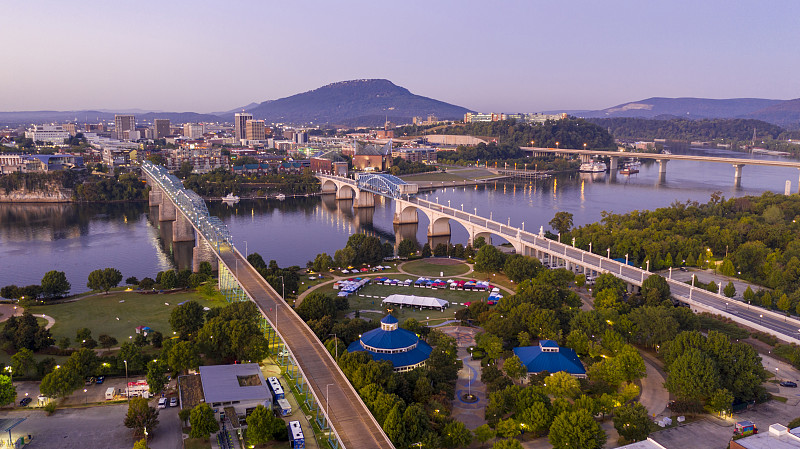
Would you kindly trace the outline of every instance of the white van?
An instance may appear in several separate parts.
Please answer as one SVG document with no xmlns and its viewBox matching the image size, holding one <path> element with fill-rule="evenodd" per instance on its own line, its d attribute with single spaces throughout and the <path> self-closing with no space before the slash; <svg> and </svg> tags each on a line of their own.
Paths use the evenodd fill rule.
<svg viewBox="0 0 800 449">
<path fill-rule="evenodd" d="M 105 393 L 105 399 L 108 400 L 113 400 L 115 395 L 115 389 L 112 387 L 108 387 Z"/>
<path fill-rule="evenodd" d="M 157 407 L 159 409 L 165 409 L 167 405 L 167 399 L 163 397 L 159 399 Z"/>
</svg>

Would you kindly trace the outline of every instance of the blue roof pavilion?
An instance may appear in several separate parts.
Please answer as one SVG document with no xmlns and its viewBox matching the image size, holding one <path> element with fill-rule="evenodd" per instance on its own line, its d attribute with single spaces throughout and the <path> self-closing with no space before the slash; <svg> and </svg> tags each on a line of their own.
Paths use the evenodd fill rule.
<svg viewBox="0 0 800 449">
<path fill-rule="evenodd" d="M 545 371 L 552 374 L 561 371 L 566 372 L 576 377 L 586 377 L 586 371 L 574 350 L 567 348 L 561 348 L 554 340 L 540 340 L 538 346 L 530 346 L 514 348 L 513 351 L 516 356 L 520 358 L 522 364 L 526 366 L 529 373 L 540 373 Z"/>
<path fill-rule="evenodd" d="M 390 314 L 382 318 L 380 327 L 364 333 L 359 340 L 350 344 L 347 352 L 367 351 L 375 361 L 387 360 L 391 362 L 395 372 L 409 371 L 425 364 L 432 351 L 432 347 L 424 341 L 420 341 L 416 334 L 408 330 L 399 328 L 399 320 Z"/>
</svg>

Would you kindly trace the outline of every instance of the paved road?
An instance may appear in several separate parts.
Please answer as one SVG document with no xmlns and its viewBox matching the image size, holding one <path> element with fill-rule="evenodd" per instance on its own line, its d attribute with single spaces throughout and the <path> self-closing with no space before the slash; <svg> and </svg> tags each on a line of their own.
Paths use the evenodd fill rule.
<svg viewBox="0 0 800 449">
<path fill-rule="evenodd" d="M 348 449 L 395 448 L 328 352 L 310 329 L 300 318 L 280 297 L 238 251 L 234 252 L 226 247 L 220 252 L 221 260 L 237 278 L 240 284 L 268 319 L 276 325 L 278 331 L 311 388 L 318 404 L 324 409 L 328 408 L 327 402 L 329 398 L 330 421 L 343 446 Z"/>
<path fill-rule="evenodd" d="M 658 362 L 654 356 L 644 351 L 640 351 L 646 366 L 646 376 L 640 380 L 642 385 L 639 401 L 648 411 L 651 417 L 658 419 L 666 411 L 666 415 L 669 415 L 667 408 L 669 400 L 669 393 L 664 386 L 665 378 L 659 367 Z"/>
</svg>

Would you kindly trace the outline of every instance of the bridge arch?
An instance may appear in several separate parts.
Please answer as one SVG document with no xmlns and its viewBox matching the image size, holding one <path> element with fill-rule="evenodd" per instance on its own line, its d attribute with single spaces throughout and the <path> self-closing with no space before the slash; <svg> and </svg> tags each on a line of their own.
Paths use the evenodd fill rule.
<svg viewBox="0 0 800 449">
<path fill-rule="evenodd" d="M 338 189 L 338 186 L 336 182 L 332 180 L 323 178 L 321 185 L 321 191 L 323 194 L 330 193 L 336 193 Z"/>
<path fill-rule="evenodd" d="M 336 199 L 352 199 L 356 198 L 357 193 L 355 189 L 351 186 L 347 184 L 343 184 L 338 187 L 336 194 Z"/>
</svg>

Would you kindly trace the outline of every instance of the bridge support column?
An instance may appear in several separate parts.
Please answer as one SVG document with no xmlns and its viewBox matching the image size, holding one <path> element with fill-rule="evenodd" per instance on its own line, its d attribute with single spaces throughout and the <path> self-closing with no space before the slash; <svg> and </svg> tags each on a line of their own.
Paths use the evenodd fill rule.
<svg viewBox="0 0 800 449">
<path fill-rule="evenodd" d="M 660 177 L 666 174 L 666 168 L 668 160 L 662 159 L 658 159 L 657 161 L 659 165 L 659 175 Z"/>
<path fill-rule="evenodd" d="M 190 221 L 181 213 L 176 213 L 176 220 L 173 224 L 172 229 L 172 238 L 173 242 L 195 241 L 194 229 Z"/>
<path fill-rule="evenodd" d="M 192 260 L 192 266 L 193 272 L 199 272 L 200 264 L 203 262 L 210 262 L 213 271 L 218 271 L 219 267 L 218 260 L 215 253 L 206 239 L 199 235 L 196 235 L 196 243 L 193 249 Z"/>
<path fill-rule="evenodd" d="M 615 172 L 619 167 L 619 157 L 612 156 L 611 158 L 610 156 L 610 165 L 609 169 L 613 172 Z"/>
<path fill-rule="evenodd" d="M 356 192 L 352 188 L 340 186 L 336 192 L 336 200 L 352 200 L 356 196 Z"/>
<path fill-rule="evenodd" d="M 449 217 L 435 214 L 432 214 L 430 218 L 430 223 L 428 229 L 428 237 L 450 236 L 451 232 L 449 220 Z"/>
<path fill-rule="evenodd" d="M 362 190 L 357 192 L 353 207 L 356 208 L 374 208 L 375 206 L 374 194 L 370 192 Z"/>
<path fill-rule="evenodd" d="M 393 222 L 393 224 L 399 224 L 397 225 L 408 224 L 413 224 L 419 222 L 418 217 L 418 211 L 413 207 L 405 207 L 405 204 L 399 200 L 395 200 L 395 212 Z"/>
<path fill-rule="evenodd" d="M 587 154 L 582 154 L 581 153 L 580 158 L 581 163 L 590 163 L 591 161 L 591 155 Z"/>
<path fill-rule="evenodd" d="M 159 221 L 172 221 L 176 220 L 176 209 L 172 201 L 167 198 L 162 198 L 161 204 L 159 204 L 159 215 L 158 217 Z"/>
<path fill-rule="evenodd" d="M 741 185 L 742 169 L 743 168 L 745 164 L 733 164 L 735 171 L 734 179 L 734 183 L 736 187 L 740 187 Z"/>
<path fill-rule="evenodd" d="M 152 186 L 152 187 L 149 193 L 149 206 L 158 206 L 162 204 L 163 198 L 162 196 L 163 194 L 162 190 L 156 186 Z"/>
</svg>

